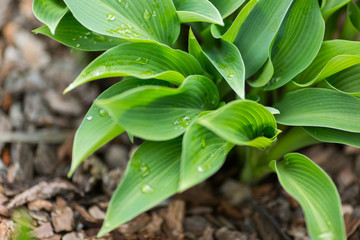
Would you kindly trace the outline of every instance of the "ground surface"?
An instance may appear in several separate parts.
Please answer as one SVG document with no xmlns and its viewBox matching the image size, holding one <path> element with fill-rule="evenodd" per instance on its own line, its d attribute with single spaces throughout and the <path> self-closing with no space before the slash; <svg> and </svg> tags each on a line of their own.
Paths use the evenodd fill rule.
<svg viewBox="0 0 360 240">
<path fill-rule="evenodd" d="M 70 50 L 45 37 L 34 35 L 29 31 L 41 25 L 34 18 L 31 11 L 32 0 L 0 0 L 0 240 L 7 239 L 12 235 L 20 239 L 28 239 L 21 233 L 28 232 L 39 239 L 94 239 L 101 225 L 111 194 L 121 179 L 127 162 L 136 145 L 131 145 L 125 136 L 121 136 L 104 147 L 86 161 L 70 180 L 66 178 L 70 163 L 72 141 L 75 131 L 86 111 L 98 94 L 111 83 L 100 81 L 79 88 L 69 95 L 64 96 L 60 93 L 77 75 L 90 56 Z M 278 184 L 275 176 L 270 176 L 261 183 L 251 187 L 243 185 L 238 181 L 238 169 L 234 168 L 234 163 L 230 160 L 222 170 L 208 181 L 182 194 L 163 202 L 159 206 L 117 229 L 101 239 L 172 239 L 231 240 L 254 239 L 308 239 L 302 213 L 297 202 L 285 193 Z M 302 151 L 318 163 L 332 176 L 340 191 L 349 239 L 360 239 L 360 188 L 360 151 L 353 148 L 329 144 L 315 146 Z"/>
</svg>

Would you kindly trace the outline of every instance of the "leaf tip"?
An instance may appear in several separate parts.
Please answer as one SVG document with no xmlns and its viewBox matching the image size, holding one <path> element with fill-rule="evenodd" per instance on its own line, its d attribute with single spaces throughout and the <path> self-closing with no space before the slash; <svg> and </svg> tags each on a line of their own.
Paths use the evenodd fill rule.
<svg viewBox="0 0 360 240">
<path fill-rule="evenodd" d="M 76 87 L 72 82 L 63 92 L 63 94 L 66 94 L 72 90 Z"/>
<path fill-rule="evenodd" d="M 107 220 L 105 220 L 100 230 L 97 235 L 98 238 L 100 238 L 107 233 L 111 231 L 112 230 L 110 230 L 106 227 L 105 226 L 105 221 Z"/>
</svg>

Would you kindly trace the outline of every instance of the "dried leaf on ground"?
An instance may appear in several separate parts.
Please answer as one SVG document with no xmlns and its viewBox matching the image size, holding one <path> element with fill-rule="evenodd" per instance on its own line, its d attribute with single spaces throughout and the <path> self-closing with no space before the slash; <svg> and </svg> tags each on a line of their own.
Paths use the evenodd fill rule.
<svg viewBox="0 0 360 240">
<path fill-rule="evenodd" d="M 32 187 L 24 191 L 13 198 L 7 205 L 7 207 L 11 209 L 12 208 L 22 205 L 28 202 L 33 201 L 37 199 L 48 199 L 56 195 L 65 191 L 68 191 L 77 192 L 77 188 L 71 183 L 65 180 L 61 179 L 55 179 L 48 182 L 44 181 L 43 181 Z"/>
</svg>

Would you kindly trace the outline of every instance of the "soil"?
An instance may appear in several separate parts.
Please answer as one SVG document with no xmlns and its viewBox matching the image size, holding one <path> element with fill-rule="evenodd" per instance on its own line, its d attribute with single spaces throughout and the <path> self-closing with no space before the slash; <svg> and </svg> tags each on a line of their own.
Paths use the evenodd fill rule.
<svg viewBox="0 0 360 240">
<path fill-rule="evenodd" d="M 96 235 L 102 223 L 112 193 L 122 178 L 128 159 L 140 143 L 131 144 L 126 136 L 119 136 L 87 159 L 70 180 L 66 176 L 70 166 L 72 143 L 75 131 L 93 100 L 116 80 L 102 80 L 87 84 L 63 97 L 62 92 L 88 62 L 97 55 L 71 50 L 46 37 L 32 35 L 31 30 L 42 25 L 34 18 L 31 10 L 32 0 L 0 0 L 0 240 L 11 239 L 31 239 L 25 236 L 31 234 L 36 239 L 98 239 Z M 244 185 L 239 180 L 239 169 L 235 161 L 230 158 L 222 169 L 207 181 L 183 193 L 166 200 L 154 208 L 99 239 L 198 239 L 202 240 L 289 239 L 308 239 L 304 218 L 298 203 L 281 188 L 275 176 L 271 175 L 253 186 Z M 360 239 L 360 149 L 333 144 L 319 144 L 301 151 L 326 170 L 338 187 L 341 197 L 348 239 Z"/>
</svg>

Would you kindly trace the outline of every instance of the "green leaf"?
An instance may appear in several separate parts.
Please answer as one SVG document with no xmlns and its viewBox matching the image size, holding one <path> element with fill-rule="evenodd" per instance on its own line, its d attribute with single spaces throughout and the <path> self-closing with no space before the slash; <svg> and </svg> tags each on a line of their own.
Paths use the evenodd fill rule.
<svg viewBox="0 0 360 240">
<path fill-rule="evenodd" d="M 326 20 L 335 12 L 343 6 L 344 6 L 352 0 L 323 0 L 322 3 L 321 7 L 323 18 Z"/>
<path fill-rule="evenodd" d="M 189 0 L 174 0 L 174 2 L 179 18 L 182 23 L 193 22 L 207 22 L 222 25 L 224 24 L 221 16 L 219 12 L 215 6 L 207 0 L 195 0 L 197 1 Z"/>
<path fill-rule="evenodd" d="M 272 42 L 282 23 L 285 16 L 293 1 L 294 0 L 259 0 L 250 12 L 242 24 L 234 43 L 238 48 L 241 54 L 245 64 L 246 74 L 246 78 L 250 76 L 260 69 L 265 62 L 269 55 L 269 50 Z"/>
<path fill-rule="evenodd" d="M 134 89 L 112 98 L 101 101 L 99 105 L 108 111 L 113 118 L 117 120 L 117 123 L 136 136 L 149 140 L 159 141 L 172 139 L 183 134 L 185 130 L 196 117 L 200 113 L 205 110 L 214 109 L 218 104 L 219 98 L 218 91 L 214 83 L 209 79 L 203 76 L 190 76 L 184 82 L 179 89 L 165 87 L 145 86 Z"/>
<path fill-rule="evenodd" d="M 307 69 L 295 78 L 295 84 L 301 87 L 305 87 L 309 86 L 326 78 L 340 71 L 360 63 L 360 42 L 352 41 L 340 40 L 324 41 L 319 52 L 315 59 Z"/>
<path fill-rule="evenodd" d="M 96 33 L 89 30 L 81 25 L 73 16 L 69 11 L 61 20 L 58 25 L 55 34 L 52 34 L 48 26 L 43 26 L 32 31 L 37 34 L 43 34 L 69 47 L 85 51 L 100 51 L 109 49 L 113 47 L 127 42 L 126 40 L 102 35 Z"/>
<path fill-rule="evenodd" d="M 338 130 L 329 128 L 311 127 L 304 127 L 305 130 L 312 136 L 316 139 L 323 142 L 338 143 L 354 146 L 360 148 L 360 134 L 356 133 Z"/>
<path fill-rule="evenodd" d="M 133 76 L 137 78 L 144 79 L 154 78 L 168 81 L 173 84 L 178 85 L 182 83 L 186 76 L 197 74 L 201 74 L 203 72 L 201 67 L 194 57 L 187 53 L 180 50 L 174 50 L 165 45 L 154 42 L 129 42 L 113 48 L 109 50 L 97 58 L 85 68 L 70 86 L 65 91 L 65 93 L 82 84 L 94 80 L 108 77 L 129 76 Z"/>
<path fill-rule="evenodd" d="M 68 9 L 62 0 L 34 0 L 32 8 L 33 8 L 33 12 L 36 18 L 48 26 L 52 34 L 56 34 L 55 33 L 57 26 L 62 18 L 66 13 Z"/>
<path fill-rule="evenodd" d="M 214 67 L 203 51 L 194 34 L 193 33 L 192 29 L 190 28 L 189 32 L 188 47 L 188 52 L 198 60 L 202 67 L 206 72 L 211 74 L 215 79 L 218 74 L 217 70 Z"/>
<path fill-rule="evenodd" d="M 284 125 L 297 126 L 305 126 L 324 127 L 337 129 L 352 132 L 360 132 L 360 99 L 358 98 L 329 89 L 313 88 L 299 90 L 286 94 L 284 98 L 277 104 L 274 107 L 278 109 L 281 114 L 276 116 L 277 122 Z"/>
<path fill-rule="evenodd" d="M 360 31 L 360 10 L 359 6 L 353 1 L 350 1 L 348 5 L 347 6 L 347 15 L 349 18 L 353 26 L 359 31 Z"/>
<path fill-rule="evenodd" d="M 93 31 L 104 35 L 121 38 L 130 39 L 149 39 L 168 44 L 174 43 L 178 37 L 180 30 L 180 24 L 173 2 L 170 0 L 120 0 L 64 0 L 66 4 L 79 22 L 87 28 Z"/>
<path fill-rule="evenodd" d="M 167 142 L 151 142 L 147 141 L 142 144 L 131 159 L 129 163 L 123 179 L 111 199 L 103 225 L 98 235 L 101 236 L 123 224 L 145 211 L 153 207 L 157 204 L 176 193 L 178 189 L 180 168 L 181 142 L 181 137 Z"/>
<path fill-rule="evenodd" d="M 326 86 L 347 94 L 355 96 L 360 97 L 360 64 L 358 64 L 337 73 L 326 79 Z"/>
<path fill-rule="evenodd" d="M 70 177 L 76 169 L 84 160 L 86 158 L 102 146 L 117 136 L 124 132 L 124 129 L 113 120 L 105 110 L 98 106 L 98 101 L 113 97 L 126 91 L 143 85 L 157 85 L 170 86 L 167 82 L 156 80 L 143 80 L 130 78 L 132 79 L 125 79 L 109 88 L 98 97 L 90 108 L 76 132 L 73 145 L 72 160 L 71 168 L 69 172 Z"/>
<path fill-rule="evenodd" d="M 211 176 L 218 171 L 223 164 L 228 153 L 234 145 L 229 143 L 216 135 L 214 133 L 195 122 L 186 130 L 183 140 L 183 145 L 181 158 L 180 177 L 180 184 L 179 191 L 185 190 L 203 181 Z"/>
<path fill-rule="evenodd" d="M 229 28 L 230 29 L 226 29 L 226 25 L 225 27 L 221 27 L 216 25 L 212 25 L 211 27 L 211 31 L 212 35 L 216 38 L 222 38 L 222 39 L 230 42 L 234 42 L 241 27 L 243 23 L 256 4 L 257 4 L 258 0 L 250 0 L 241 10 L 238 15 Z"/>
<path fill-rule="evenodd" d="M 230 15 L 238 9 L 245 1 L 246 0 L 226 0 L 228 1 L 220 0 L 210 0 L 214 5 L 220 12 L 223 18 L 225 18 Z"/>
<path fill-rule="evenodd" d="M 232 143 L 239 145 L 246 145 L 261 148 L 265 148 L 271 145 L 280 131 L 276 129 L 276 122 L 274 116 L 264 107 L 256 102 L 245 100 L 238 100 L 227 104 L 221 108 L 217 110 L 199 118 L 197 122 L 212 131 L 220 137 Z"/>
<path fill-rule="evenodd" d="M 308 67 L 314 59 L 319 51 L 324 37 L 325 26 L 317 0 L 304 0 L 300 1 L 295 1 L 280 29 L 275 41 L 270 50 L 270 59 L 266 64 L 270 66 L 265 67 L 271 70 L 263 72 L 255 82 L 249 82 L 249 84 L 255 87 L 258 87 L 266 85 L 265 90 L 272 90 L 281 87 L 293 79 L 297 75 Z"/>
<path fill-rule="evenodd" d="M 235 92 L 240 98 L 245 99 L 245 67 L 240 53 L 236 46 L 231 43 L 224 40 L 220 40 L 220 45 L 218 48 L 214 46 L 211 48 L 205 48 L 205 54 L 210 61 L 213 65 L 223 77 L 229 85 Z"/>
<path fill-rule="evenodd" d="M 295 153 L 291 153 L 284 156 L 284 160 L 281 162 L 272 161 L 270 165 L 277 174 L 280 182 L 284 189 L 297 200 L 300 204 L 304 213 L 308 232 L 311 239 L 314 240 L 346 240 L 346 235 L 344 221 L 342 215 L 340 198 L 335 185 L 327 174 L 319 167 L 308 158 L 300 154 Z"/>
<path fill-rule="evenodd" d="M 245 67 L 240 53 L 238 49 L 231 43 L 224 40 L 219 40 L 219 46 L 215 46 L 215 44 L 212 44 L 211 47 L 204 47 L 204 51 L 201 47 L 195 37 L 191 29 L 190 28 L 189 37 L 189 51 L 192 55 L 196 57 L 203 67 L 207 69 L 209 72 L 214 74 L 214 67 L 217 72 L 221 74 L 221 75 L 240 98 L 245 99 Z"/>
</svg>

